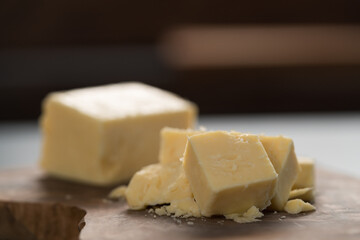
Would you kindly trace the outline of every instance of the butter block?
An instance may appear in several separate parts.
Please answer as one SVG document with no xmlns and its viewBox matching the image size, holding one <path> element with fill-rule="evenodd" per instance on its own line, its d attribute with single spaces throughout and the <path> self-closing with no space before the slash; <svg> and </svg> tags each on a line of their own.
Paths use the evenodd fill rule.
<svg viewBox="0 0 360 240">
<path fill-rule="evenodd" d="M 260 140 L 264 147 L 278 175 L 278 180 L 274 196 L 271 202 L 270 208 L 274 210 L 280 211 L 284 209 L 284 207 L 288 200 L 291 189 L 297 177 L 300 170 L 297 160 L 296 154 L 295 154 L 293 141 L 289 138 L 281 136 L 260 136 Z"/>
<path fill-rule="evenodd" d="M 160 163 L 165 163 L 180 162 L 180 158 L 182 158 L 184 153 L 185 148 L 187 141 L 187 137 L 195 135 L 204 132 L 202 131 L 196 131 L 189 129 L 179 129 L 167 127 L 161 130 L 161 135 L 160 152 L 159 157 Z"/>
<path fill-rule="evenodd" d="M 268 206 L 274 194 L 277 180 L 277 174 L 271 163 L 265 150 L 260 141 L 258 136 L 254 135 L 231 132 L 216 131 L 214 132 L 207 132 L 189 137 L 184 156 L 183 166 L 196 202 L 200 208 L 201 214 L 205 216 L 235 214 L 243 214 L 254 205 L 261 210 Z"/>
<path fill-rule="evenodd" d="M 307 203 L 300 199 L 295 199 L 293 200 L 289 200 L 285 206 L 284 209 L 287 213 L 293 214 L 297 214 L 301 212 L 313 211 L 317 209 L 312 205 L 309 203 Z"/>
<path fill-rule="evenodd" d="M 139 83 L 123 83 L 98 87 L 94 87 L 54 93 L 50 94 L 44 101 L 41 122 L 44 140 L 42 150 L 41 165 L 48 173 L 62 178 L 99 185 L 108 185 L 128 180 L 133 174 L 144 166 L 158 162 L 160 131 L 165 126 L 177 128 L 191 128 L 196 120 L 197 110 L 194 104 L 168 92 Z"/>
</svg>

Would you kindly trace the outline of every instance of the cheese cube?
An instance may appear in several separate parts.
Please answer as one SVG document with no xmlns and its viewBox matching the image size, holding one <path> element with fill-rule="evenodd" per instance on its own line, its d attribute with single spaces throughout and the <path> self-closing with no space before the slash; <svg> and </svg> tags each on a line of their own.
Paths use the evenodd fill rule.
<svg viewBox="0 0 360 240">
<path fill-rule="evenodd" d="M 296 156 L 295 154 L 293 141 L 289 138 L 281 136 L 271 137 L 273 136 L 260 136 L 260 140 L 262 143 L 275 169 L 278 174 L 278 180 L 274 197 L 271 201 L 271 205 L 270 208 L 274 210 L 281 211 L 284 207 L 288 200 L 291 189 L 295 181 L 299 171 L 299 168 Z"/>
<path fill-rule="evenodd" d="M 131 209 L 142 209 L 151 206 L 163 204 L 181 205 L 181 209 L 184 214 L 185 215 L 189 209 L 197 208 L 196 204 L 193 199 L 193 195 L 190 189 L 189 183 L 185 175 L 181 164 L 176 163 L 166 164 L 159 164 L 153 164 L 145 167 L 136 173 L 131 180 L 125 192 L 126 199 Z"/>
<path fill-rule="evenodd" d="M 156 212 L 161 215 L 174 214 L 177 216 L 200 216 L 200 211 L 193 197 L 188 180 L 185 175 L 180 159 L 183 155 L 188 135 L 193 135 L 198 132 L 188 129 L 181 129 L 166 127 L 161 130 L 160 163 L 151 165 L 144 168 L 136 173 L 131 180 L 125 194 L 128 203 L 131 209 L 141 209 L 150 206 L 165 204 L 169 204 L 157 209 Z"/>
<path fill-rule="evenodd" d="M 259 136 L 232 132 L 215 131 L 196 135 L 189 137 L 184 156 L 183 166 L 196 201 L 200 209 L 202 215 L 207 216 L 222 214 L 226 215 L 235 213 L 242 214 L 253 206 L 262 209 L 266 208 L 274 194 L 277 178 L 277 174 L 272 165 L 265 150 L 258 137 Z"/>
<path fill-rule="evenodd" d="M 167 163 L 177 162 L 180 164 L 180 160 L 183 156 L 188 136 L 192 136 L 203 132 L 201 131 L 196 131 L 188 129 L 184 130 L 185 129 L 179 129 L 166 127 L 161 130 L 161 138 L 159 160 L 160 158 L 160 163 L 166 164 Z"/>
<path fill-rule="evenodd" d="M 298 162 L 300 166 L 300 171 L 293 186 L 293 189 L 309 188 L 313 188 L 315 184 L 315 171 L 314 160 L 310 158 L 304 157 L 298 157 Z"/>
<path fill-rule="evenodd" d="M 300 168 L 301 169 L 293 186 L 292 194 L 294 195 L 297 194 L 297 198 L 300 198 L 306 201 L 313 201 L 314 199 L 315 177 L 315 167 L 314 160 L 310 158 L 304 157 L 298 157 L 298 161 Z M 298 194 L 301 193 L 303 194 Z"/>
<path fill-rule="evenodd" d="M 173 183 L 177 178 L 179 174 L 179 166 L 170 167 L 164 166 L 160 164 L 153 164 L 143 168 L 135 174 L 131 180 L 125 193 L 128 204 L 131 209 L 142 209 L 147 206 L 160 204 L 169 203 L 169 201 L 165 192 L 168 187 L 168 185 Z"/>
<path fill-rule="evenodd" d="M 53 93 L 46 98 L 43 106 L 42 127 L 44 138 L 42 152 L 41 166 L 49 173 L 64 178 L 99 185 L 107 185 L 128 180 L 133 174 L 144 166 L 158 161 L 160 130 L 166 126 L 180 128 L 191 128 L 196 120 L 196 105 L 177 96 L 159 89 L 138 83 L 124 83 L 118 84 Z"/>
</svg>

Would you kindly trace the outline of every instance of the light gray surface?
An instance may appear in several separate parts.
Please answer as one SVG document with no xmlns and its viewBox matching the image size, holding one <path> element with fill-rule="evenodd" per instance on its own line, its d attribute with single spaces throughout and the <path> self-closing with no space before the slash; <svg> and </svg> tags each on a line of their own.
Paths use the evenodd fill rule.
<svg viewBox="0 0 360 240">
<path fill-rule="evenodd" d="M 37 122 L 33 121 L 33 122 L 6 123 L 0 123 L 0 169 L 5 168 L 9 168 L 25 166 L 30 166 L 35 164 L 39 156 L 40 146 L 41 141 L 40 136 L 40 132 L 37 125 Z"/>
<path fill-rule="evenodd" d="M 360 178 L 360 113 L 349 113 L 347 114 L 328 114 L 262 115 L 224 116 L 208 116 L 200 117 L 199 125 L 205 126 L 208 130 L 234 130 L 243 132 L 262 133 L 269 135 L 277 135 L 281 134 L 290 137 L 294 139 L 297 155 L 313 157 L 316 159 L 319 166 L 338 171 Z M 36 122 L 25 122 L 21 123 L 0 123 L 0 168 L 9 168 L 35 165 L 39 155 L 41 144 L 41 137 Z"/>
</svg>

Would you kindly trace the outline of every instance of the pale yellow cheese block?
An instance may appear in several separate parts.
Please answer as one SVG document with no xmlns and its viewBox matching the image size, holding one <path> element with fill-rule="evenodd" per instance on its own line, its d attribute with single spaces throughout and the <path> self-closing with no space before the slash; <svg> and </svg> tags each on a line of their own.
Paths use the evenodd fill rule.
<svg viewBox="0 0 360 240">
<path fill-rule="evenodd" d="M 216 215 L 240 214 L 244 213 L 253 206 L 257 207 L 261 210 L 268 206 L 274 194 L 277 180 L 277 174 L 271 163 L 265 150 L 260 141 L 258 136 L 254 135 L 231 132 L 216 131 L 196 135 L 189 137 L 184 156 L 183 166 L 191 187 L 193 193 L 202 215 L 207 216 Z"/>
<path fill-rule="evenodd" d="M 284 209 L 287 213 L 293 214 L 297 214 L 301 212 L 313 211 L 317 209 L 312 205 L 309 203 L 307 203 L 300 199 L 295 199 L 293 200 L 289 200 L 285 206 Z"/>
<path fill-rule="evenodd" d="M 301 169 L 293 186 L 293 189 L 307 188 L 309 187 L 311 188 L 315 186 L 315 164 L 313 159 L 312 158 L 304 157 L 300 157 L 302 156 L 298 157 L 298 162 L 300 166 L 300 170 Z"/>
<path fill-rule="evenodd" d="M 306 157 L 298 157 L 298 161 L 300 168 L 301 169 L 295 182 L 292 188 L 293 195 L 295 194 L 299 194 L 301 190 L 302 192 L 306 191 L 303 189 L 309 189 L 307 192 L 297 196 L 300 198 L 306 201 L 312 201 L 314 200 L 315 178 L 315 163 L 314 159 Z"/>
<path fill-rule="evenodd" d="M 159 159 L 161 163 L 163 163 L 180 162 L 180 158 L 182 158 L 184 153 L 185 147 L 187 142 L 187 138 L 188 136 L 192 136 L 204 132 L 202 131 L 196 131 L 189 129 L 180 129 L 165 127 L 165 128 L 161 130 L 161 137 L 160 150 Z"/>
<path fill-rule="evenodd" d="M 142 209 L 148 206 L 171 203 L 176 204 L 187 199 L 193 199 L 193 195 L 190 189 L 190 186 L 182 168 L 181 164 L 175 163 L 169 164 L 153 164 L 145 167 L 134 175 L 129 184 L 125 192 L 125 195 L 129 206 L 133 209 Z"/>
<path fill-rule="evenodd" d="M 270 208 L 274 210 L 281 211 L 284 207 L 288 200 L 291 189 L 295 181 L 300 170 L 297 159 L 294 149 L 294 145 L 292 139 L 281 136 L 260 136 L 260 140 L 264 147 L 275 169 L 278 174 L 278 180 L 274 197 L 271 201 L 271 205 Z"/>
<path fill-rule="evenodd" d="M 131 180 L 124 194 L 123 193 L 123 188 L 115 189 L 110 196 L 116 198 L 125 195 L 130 209 L 142 209 L 148 206 L 167 204 L 167 205 L 155 209 L 156 213 L 160 215 L 189 216 L 193 216 L 197 217 L 202 216 L 191 192 L 189 183 L 185 175 L 180 159 L 184 152 L 188 134 L 193 135 L 197 132 L 189 129 L 181 129 L 165 127 L 161 132 L 161 145 L 159 157 L 160 163 L 151 165 L 144 168 L 136 173 Z"/>
<path fill-rule="evenodd" d="M 50 174 L 67 179 L 99 185 L 108 185 L 127 180 L 131 178 L 133 174 L 144 166 L 158 162 L 160 131 L 165 126 L 180 128 L 192 128 L 197 118 L 197 110 L 194 104 L 168 92 L 139 83 L 123 83 L 98 87 L 87 88 L 49 94 L 45 100 L 43 106 L 43 114 L 41 118 L 41 124 L 44 137 L 41 158 L 41 166 Z"/>
</svg>

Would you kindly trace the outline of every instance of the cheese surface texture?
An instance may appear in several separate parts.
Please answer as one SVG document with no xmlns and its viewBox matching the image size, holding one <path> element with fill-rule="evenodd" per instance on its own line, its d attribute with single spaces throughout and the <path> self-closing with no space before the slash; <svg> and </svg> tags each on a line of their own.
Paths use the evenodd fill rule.
<svg viewBox="0 0 360 240">
<path fill-rule="evenodd" d="M 293 141 L 289 138 L 281 136 L 271 137 L 273 136 L 260 136 L 260 140 L 264 147 L 275 169 L 278 174 L 278 180 L 276 188 L 274 197 L 271 201 L 271 209 L 279 211 L 283 210 L 284 207 L 289 197 L 290 191 L 297 177 L 300 170 L 297 160 L 296 154 L 295 154 Z"/>
<path fill-rule="evenodd" d="M 253 206 L 247 210 L 244 214 L 231 214 L 225 215 L 226 220 L 227 219 L 230 219 L 236 222 L 241 223 L 248 223 L 252 222 L 261 221 L 257 218 L 260 218 L 264 216 L 265 215 L 261 212 L 260 212 L 258 208 L 254 206 Z"/>
<path fill-rule="evenodd" d="M 293 199 L 297 198 L 301 199 L 305 201 L 312 201 L 313 199 L 313 188 L 301 188 L 299 189 L 294 189 L 290 191 L 289 199 Z"/>
<path fill-rule="evenodd" d="M 195 135 L 198 131 L 180 129 L 165 127 L 161 132 L 161 146 L 159 155 L 160 163 L 147 166 L 135 174 L 131 180 L 125 193 L 128 204 L 131 209 L 142 209 L 151 206 L 165 204 L 169 204 L 156 209 L 156 213 L 160 215 L 191 216 L 199 217 L 200 213 L 199 209 L 194 199 L 188 180 L 185 175 L 180 158 L 183 154 L 187 140 L 187 135 Z"/>
<path fill-rule="evenodd" d="M 201 133 L 203 132 L 201 131 L 196 131 L 189 129 L 183 130 L 185 129 L 180 129 L 165 127 L 165 128 L 161 130 L 161 137 L 160 150 L 159 159 L 161 163 L 165 163 L 180 162 L 180 158 L 182 158 L 184 152 L 188 137 Z"/>
<path fill-rule="evenodd" d="M 298 157 L 298 161 L 301 169 L 297 178 L 293 186 L 292 194 L 298 194 L 298 198 L 300 198 L 306 201 L 312 201 L 314 200 L 315 178 L 315 163 L 314 159 L 305 157 Z M 305 192 L 304 193 L 305 190 L 303 189 L 309 189 Z M 302 192 L 301 196 L 299 193 Z"/>
<path fill-rule="evenodd" d="M 49 174 L 64 178 L 99 185 L 108 185 L 127 180 L 131 178 L 133 174 L 144 166 L 157 162 L 159 149 L 160 131 L 165 126 L 181 128 L 188 128 L 193 126 L 197 116 L 197 110 L 195 105 L 175 95 L 153 87 L 138 83 L 123 83 L 111 85 L 80 89 L 50 94 L 45 100 L 43 106 L 43 114 L 41 118 L 41 124 L 44 138 L 42 150 L 41 165 Z"/>
<path fill-rule="evenodd" d="M 281 136 L 277 137 L 266 137 L 234 132 L 214 131 L 197 131 L 189 129 L 180 129 L 165 127 L 161 131 L 159 163 L 150 165 L 143 168 L 134 175 L 127 188 L 120 187 L 112 191 L 108 197 L 118 197 L 125 196 L 131 209 L 144 209 L 149 206 L 155 208 L 150 210 L 158 215 L 163 215 L 179 217 L 196 217 L 218 215 L 223 215 L 227 219 L 240 223 L 246 223 L 258 221 L 264 214 L 260 211 L 266 208 L 272 203 L 278 204 L 281 202 L 281 211 L 296 212 L 308 211 L 312 210 L 313 206 L 298 199 L 288 202 L 288 198 L 301 198 L 313 189 L 311 188 L 295 189 L 290 191 L 296 177 L 299 167 L 294 151 L 292 140 Z M 279 179 L 283 181 L 279 187 Z"/>
<path fill-rule="evenodd" d="M 262 210 L 268 206 L 274 194 L 277 179 L 277 175 L 258 136 L 254 135 L 231 132 L 216 131 L 196 135 L 189 137 L 184 156 L 183 166 L 196 201 L 203 216 L 238 214 L 243 214 L 250 208 L 254 206 Z"/>
<path fill-rule="evenodd" d="M 283 209 L 287 212 L 291 214 L 297 214 L 301 212 L 313 211 L 317 209 L 312 205 L 309 203 L 307 203 L 300 199 L 295 199 L 293 200 L 289 200 Z"/>
<path fill-rule="evenodd" d="M 131 180 L 124 194 L 128 204 L 131 209 L 143 209 L 149 206 L 168 204 L 157 210 L 158 215 L 162 215 L 191 216 L 200 217 L 200 211 L 195 201 L 187 179 L 180 163 L 163 164 L 159 163 L 144 167 L 144 168 L 136 173 Z"/>
</svg>

